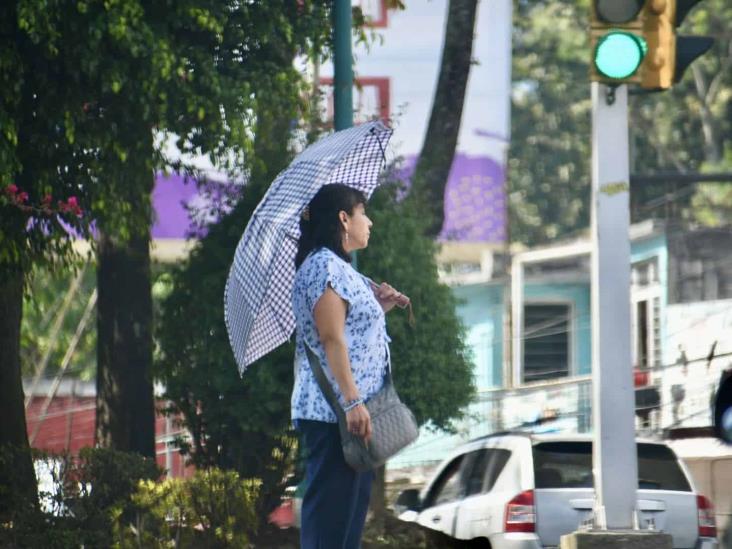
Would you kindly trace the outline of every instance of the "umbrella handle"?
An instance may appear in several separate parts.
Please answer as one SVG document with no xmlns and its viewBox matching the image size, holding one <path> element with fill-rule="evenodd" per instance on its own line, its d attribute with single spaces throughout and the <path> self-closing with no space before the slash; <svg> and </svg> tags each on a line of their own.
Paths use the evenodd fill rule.
<svg viewBox="0 0 732 549">
<path fill-rule="evenodd" d="M 410 304 L 410 298 L 402 293 L 400 297 L 396 301 L 397 306 L 403 309 L 407 308 Z M 371 279 L 367 277 L 365 277 L 368 281 L 371 286 L 372 291 L 376 292 L 375 291 L 379 289 L 380 285 L 375 282 Z"/>
</svg>

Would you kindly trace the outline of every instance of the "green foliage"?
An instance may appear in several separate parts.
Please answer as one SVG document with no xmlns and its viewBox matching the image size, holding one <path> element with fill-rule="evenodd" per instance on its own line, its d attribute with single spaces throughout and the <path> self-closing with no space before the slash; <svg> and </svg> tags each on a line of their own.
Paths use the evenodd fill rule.
<svg viewBox="0 0 732 549">
<path fill-rule="evenodd" d="M 517 1 L 515 5 L 513 62 L 512 135 L 508 174 L 512 240 L 532 245 L 568 236 L 589 226 L 590 172 L 591 153 L 588 19 L 589 0 Z M 697 59 L 686 72 L 682 81 L 667 92 L 630 97 L 631 174 L 645 174 L 662 171 L 695 172 L 729 172 L 732 129 L 730 102 L 732 95 L 732 7 L 724 0 L 707 0 L 694 8 L 678 33 L 713 36 L 716 41 L 712 51 Z M 633 221 L 657 217 L 719 225 L 728 222 L 730 205 L 727 188 L 720 185 L 681 186 L 677 184 L 663 183 L 631 188 Z"/>
<path fill-rule="evenodd" d="M 514 21 L 512 113 L 512 134 L 508 165 L 509 204 L 511 240 L 529 244 L 542 243 L 586 227 L 589 223 L 590 171 L 590 117 L 591 107 L 588 77 L 589 43 L 587 33 L 589 3 L 585 0 L 561 0 L 549 2 L 516 2 Z"/>
<path fill-rule="evenodd" d="M 163 302 L 158 334 L 160 349 L 157 359 L 157 375 L 165 384 L 167 397 L 173 404 L 172 409 L 181 412 L 193 441 L 182 446 L 197 467 L 215 466 L 236 471 L 245 477 L 262 479 L 264 487 L 262 506 L 267 511 L 279 498 L 294 439 L 288 435 L 290 394 L 292 386 L 292 345 L 286 344 L 250 366 L 243 379 L 239 375 L 229 343 L 223 316 L 223 299 L 225 282 L 236 245 L 259 197 L 246 192 L 244 198 L 231 213 L 219 223 L 211 227 L 209 233 L 196 245 L 188 259 L 171 273 L 171 292 Z"/>
<path fill-rule="evenodd" d="M 14 515 L 0 525 L 0 544 L 4 547 L 29 547 L 76 548 L 82 545 L 93 547 L 112 547 L 114 540 L 115 523 L 136 521 L 139 510 L 132 498 L 141 480 L 153 480 L 159 478 L 162 472 L 153 461 L 137 455 L 103 449 L 84 448 L 76 458 L 67 454 L 59 455 L 37 453 L 35 459 L 38 469 L 46 472 L 47 476 L 39 491 L 40 506 L 23 499 L 20 492 L 5 494 L 10 500 Z M 0 454 L 0 466 L 12 458 L 12 452 L 6 448 Z"/>
<path fill-rule="evenodd" d="M 272 95 L 267 105 L 257 116 L 257 136 L 250 178 L 240 202 L 220 222 L 209 227 L 206 235 L 194 247 L 189 257 L 166 277 L 166 296 L 162 302 L 157 332 L 159 351 L 156 360 L 156 374 L 164 383 L 172 411 L 181 413 L 186 427 L 193 437 L 191 442 L 181 441 L 181 446 L 197 467 L 217 467 L 235 470 L 245 477 L 261 479 L 264 485 L 259 503 L 260 517 L 279 502 L 295 439 L 290 431 L 289 400 L 292 384 L 292 345 L 285 345 L 250 366 L 243 380 L 240 376 L 230 348 L 223 315 L 223 299 L 225 283 L 237 243 L 254 209 L 277 172 L 285 167 L 291 155 L 288 144 L 291 133 L 290 121 L 298 104 Z"/>
<path fill-rule="evenodd" d="M 246 547 L 257 528 L 256 503 L 259 494 L 260 480 L 242 480 L 237 473 L 213 468 L 196 472 L 193 477 L 184 479 L 167 479 L 160 482 L 149 480 L 140 482 L 136 491 L 131 498 L 138 510 L 134 523 L 117 521 L 115 537 L 119 540 L 115 546 L 121 549 L 143 547 L 204 547 L 214 549 L 223 548 Z"/>
<path fill-rule="evenodd" d="M 38 267 L 33 270 L 29 278 L 27 295 L 25 297 L 21 330 L 21 359 L 23 376 L 31 379 L 43 357 L 49 355 L 45 376 L 52 376 L 57 372 L 70 346 L 81 321 L 96 284 L 95 271 L 93 267 L 83 264 L 61 268 L 54 270 Z M 96 327 L 95 316 L 91 314 L 70 360 L 66 375 L 86 380 L 92 380 L 96 370 Z M 54 339 L 54 327 L 60 315 L 64 316 Z M 63 306 L 68 299 L 68 308 Z M 74 283 L 79 276 L 78 286 Z"/>
<path fill-rule="evenodd" d="M 374 223 L 368 248 L 358 253 L 358 269 L 377 282 L 386 281 L 410 297 L 415 317 L 415 327 L 410 326 L 406 311 L 392 310 L 387 317 L 388 331 L 392 340 L 390 345 L 395 383 L 401 396 L 414 413 L 420 425 L 428 423 L 435 428 L 451 430 L 453 419 L 462 418 L 462 409 L 472 400 L 474 393 L 472 366 L 464 339 L 464 330 L 456 313 L 456 301 L 449 288 L 438 281 L 435 259 L 436 244 L 425 235 L 425 218 L 413 200 L 396 200 L 400 190 L 398 182 L 384 184 L 376 191 L 367 208 L 368 215 Z"/>
<path fill-rule="evenodd" d="M 0 544 L 4 547 L 47 547 L 51 549 L 75 549 L 81 546 L 94 547 L 136 548 L 191 547 L 221 548 L 246 546 L 257 529 L 256 503 L 259 495 L 260 480 L 243 480 L 235 472 L 225 472 L 214 468 L 197 472 L 190 478 L 160 480 L 162 472 L 153 461 L 137 455 L 104 449 L 84 448 L 78 456 L 36 453 L 35 460 L 38 471 L 44 471 L 39 507 L 19 497 L 18 493 L 2 494 L 12 502 L 13 515 L 0 524 Z M 6 448 L 0 454 L 0 466 L 12 464 L 13 452 Z"/>
<path fill-rule="evenodd" d="M 150 219 L 149 195 L 153 170 L 168 165 L 181 170 L 193 169 L 180 160 L 163 158 L 161 150 L 170 138 L 183 153 L 208 154 L 217 165 L 232 169 L 243 166 L 252 148 L 252 127 L 262 98 L 286 97 L 297 100 L 301 91 L 301 76 L 291 62 L 296 53 L 321 53 L 329 30 L 329 3 L 321 0 L 242 3 L 237 1 L 185 0 L 168 5 L 144 0 L 38 2 L 34 0 L 15 0 L 0 7 L 0 32 L 7 37 L 0 51 L 2 86 L 0 93 L 0 188 L 14 182 L 37 205 L 46 194 L 65 199 L 73 193 L 89 215 L 75 224 L 82 233 L 92 217 L 122 240 L 147 227 Z M 41 230 L 27 231 L 28 213 L 8 204 L 0 206 L 0 266 L 26 269 L 32 261 L 62 259 L 69 251 L 68 235 L 53 218 Z"/>
<path fill-rule="evenodd" d="M 261 509 L 267 511 L 278 502 L 285 473 L 290 469 L 294 440 L 289 430 L 293 345 L 287 343 L 250 366 L 243 378 L 239 377 L 224 325 L 222 300 L 225 282 L 236 245 L 261 195 L 259 183 L 254 181 L 236 208 L 210 231 L 196 246 L 185 263 L 176 268 L 170 277 L 171 291 L 163 303 L 159 332 L 160 350 L 157 362 L 157 374 L 166 385 L 166 396 L 183 415 L 185 425 L 192 434 L 192 442 L 184 448 L 198 467 L 214 466 L 235 470 L 244 476 L 263 479 Z M 420 215 L 410 203 L 395 201 L 396 186 L 390 186 L 375 195 L 368 211 L 375 223 L 372 245 L 359 255 L 359 263 L 364 272 L 380 280 L 387 280 L 410 295 L 414 304 L 417 327 L 409 328 L 405 312 L 391 312 L 389 320 L 396 383 L 421 423 L 430 422 L 435 427 L 449 429 L 451 420 L 460 417 L 461 410 L 473 396 L 471 369 L 462 339 L 463 332 L 455 313 L 455 301 L 449 289 L 437 282 L 433 242 L 424 236 Z"/>
<path fill-rule="evenodd" d="M 63 477 L 64 487 L 64 497 L 63 504 L 79 526 L 80 530 L 88 532 L 89 538 L 83 541 L 92 546 L 107 546 L 113 520 L 132 521 L 136 510 L 131 498 L 140 480 L 157 480 L 162 475 L 162 471 L 153 460 L 134 454 L 99 448 L 85 448 L 80 451 L 78 458 L 67 458 Z"/>
<path fill-rule="evenodd" d="M 711 36 L 716 40 L 712 50 L 699 58 L 688 68 L 682 80 L 667 92 L 632 98 L 630 103 L 631 115 L 632 172 L 643 173 L 658 171 L 699 172 L 732 172 L 732 47 L 732 7 L 724 0 L 707 0 L 694 8 L 679 30 L 680 34 Z M 729 185 L 660 183 L 631 189 L 635 220 L 650 217 L 662 217 L 716 226 L 728 224 L 730 206 Z"/>
</svg>

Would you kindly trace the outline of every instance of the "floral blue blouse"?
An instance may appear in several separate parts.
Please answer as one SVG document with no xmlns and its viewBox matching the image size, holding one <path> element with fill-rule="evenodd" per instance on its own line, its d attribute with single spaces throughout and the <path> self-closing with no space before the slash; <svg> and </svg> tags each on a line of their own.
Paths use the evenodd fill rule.
<svg viewBox="0 0 732 549">
<path fill-rule="evenodd" d="M 315 305 L 329 285 L 348 304 L 345 327 L 345 337 L 354 381 L 362 398 L 368 399 L 381 389 L 389 362 L 389 338 L 386 331 L 385 314 L 375 297 L 367 279 L 356 271 L 351 265 L 326 248 L 319 248 L 306 258 L 296 273 L 293 288 L 292 300 L 296 326 L 295 382 L 291 400 L 291 416 L 293 420 L 304 419 L 334 423 L 338 420 L 322 393 L 308 363 L 305 347 L 306 342 L 318 357 L 340 403 L 345 404 L 337 383 L 329 368 L 323 347 L 318 336 L 313 313 Z"/>
</svg>

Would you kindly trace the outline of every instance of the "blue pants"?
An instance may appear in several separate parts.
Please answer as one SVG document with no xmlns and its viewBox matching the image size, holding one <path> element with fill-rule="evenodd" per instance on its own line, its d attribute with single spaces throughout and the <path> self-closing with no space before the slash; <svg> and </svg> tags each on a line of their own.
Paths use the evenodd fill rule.
<svg viewBox="0 0 732 549">
<path fill-rule="evenodd" d="M 358 473 L 344 461 L 338 425 L 319 421 L 297 420 L 297 427 L 303 437 L 307 454 L 306 479 L 307 485 L 302 504 L 301 527 L 301 549 L 359 549 L 370 497 L 373 472 Z"/>
</svg>

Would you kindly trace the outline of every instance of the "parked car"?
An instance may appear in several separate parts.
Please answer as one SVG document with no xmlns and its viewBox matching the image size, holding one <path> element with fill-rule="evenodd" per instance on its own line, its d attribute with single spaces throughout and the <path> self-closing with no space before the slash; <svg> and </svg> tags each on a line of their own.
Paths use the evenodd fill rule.
<svg viewBox="0 0 732 549">
<path fill-rule="evenodd" d="M 592 437 L 586 436 L 532 435 L 524 433 L 502 433 L 480 438 L 463 445 L 442 463 L 423 490 L 406 490 L 399 495 L 393 510 L 401 520 L 412 521 L 457 540 L 470 540 L 475 545 L 497 549 L 535 549 L 560 546 L 560 537 L 591 521 L 594 498 L 592 466 Z M 716 528 L 713 508 L 708 499 L 695 491 L 688 471 L 667 444 L 650 441 L 637 441 L 639 484 L 638 493 L 639 527 L 671 533 L 674 548 L 717 549 Z"/>
</svg>

